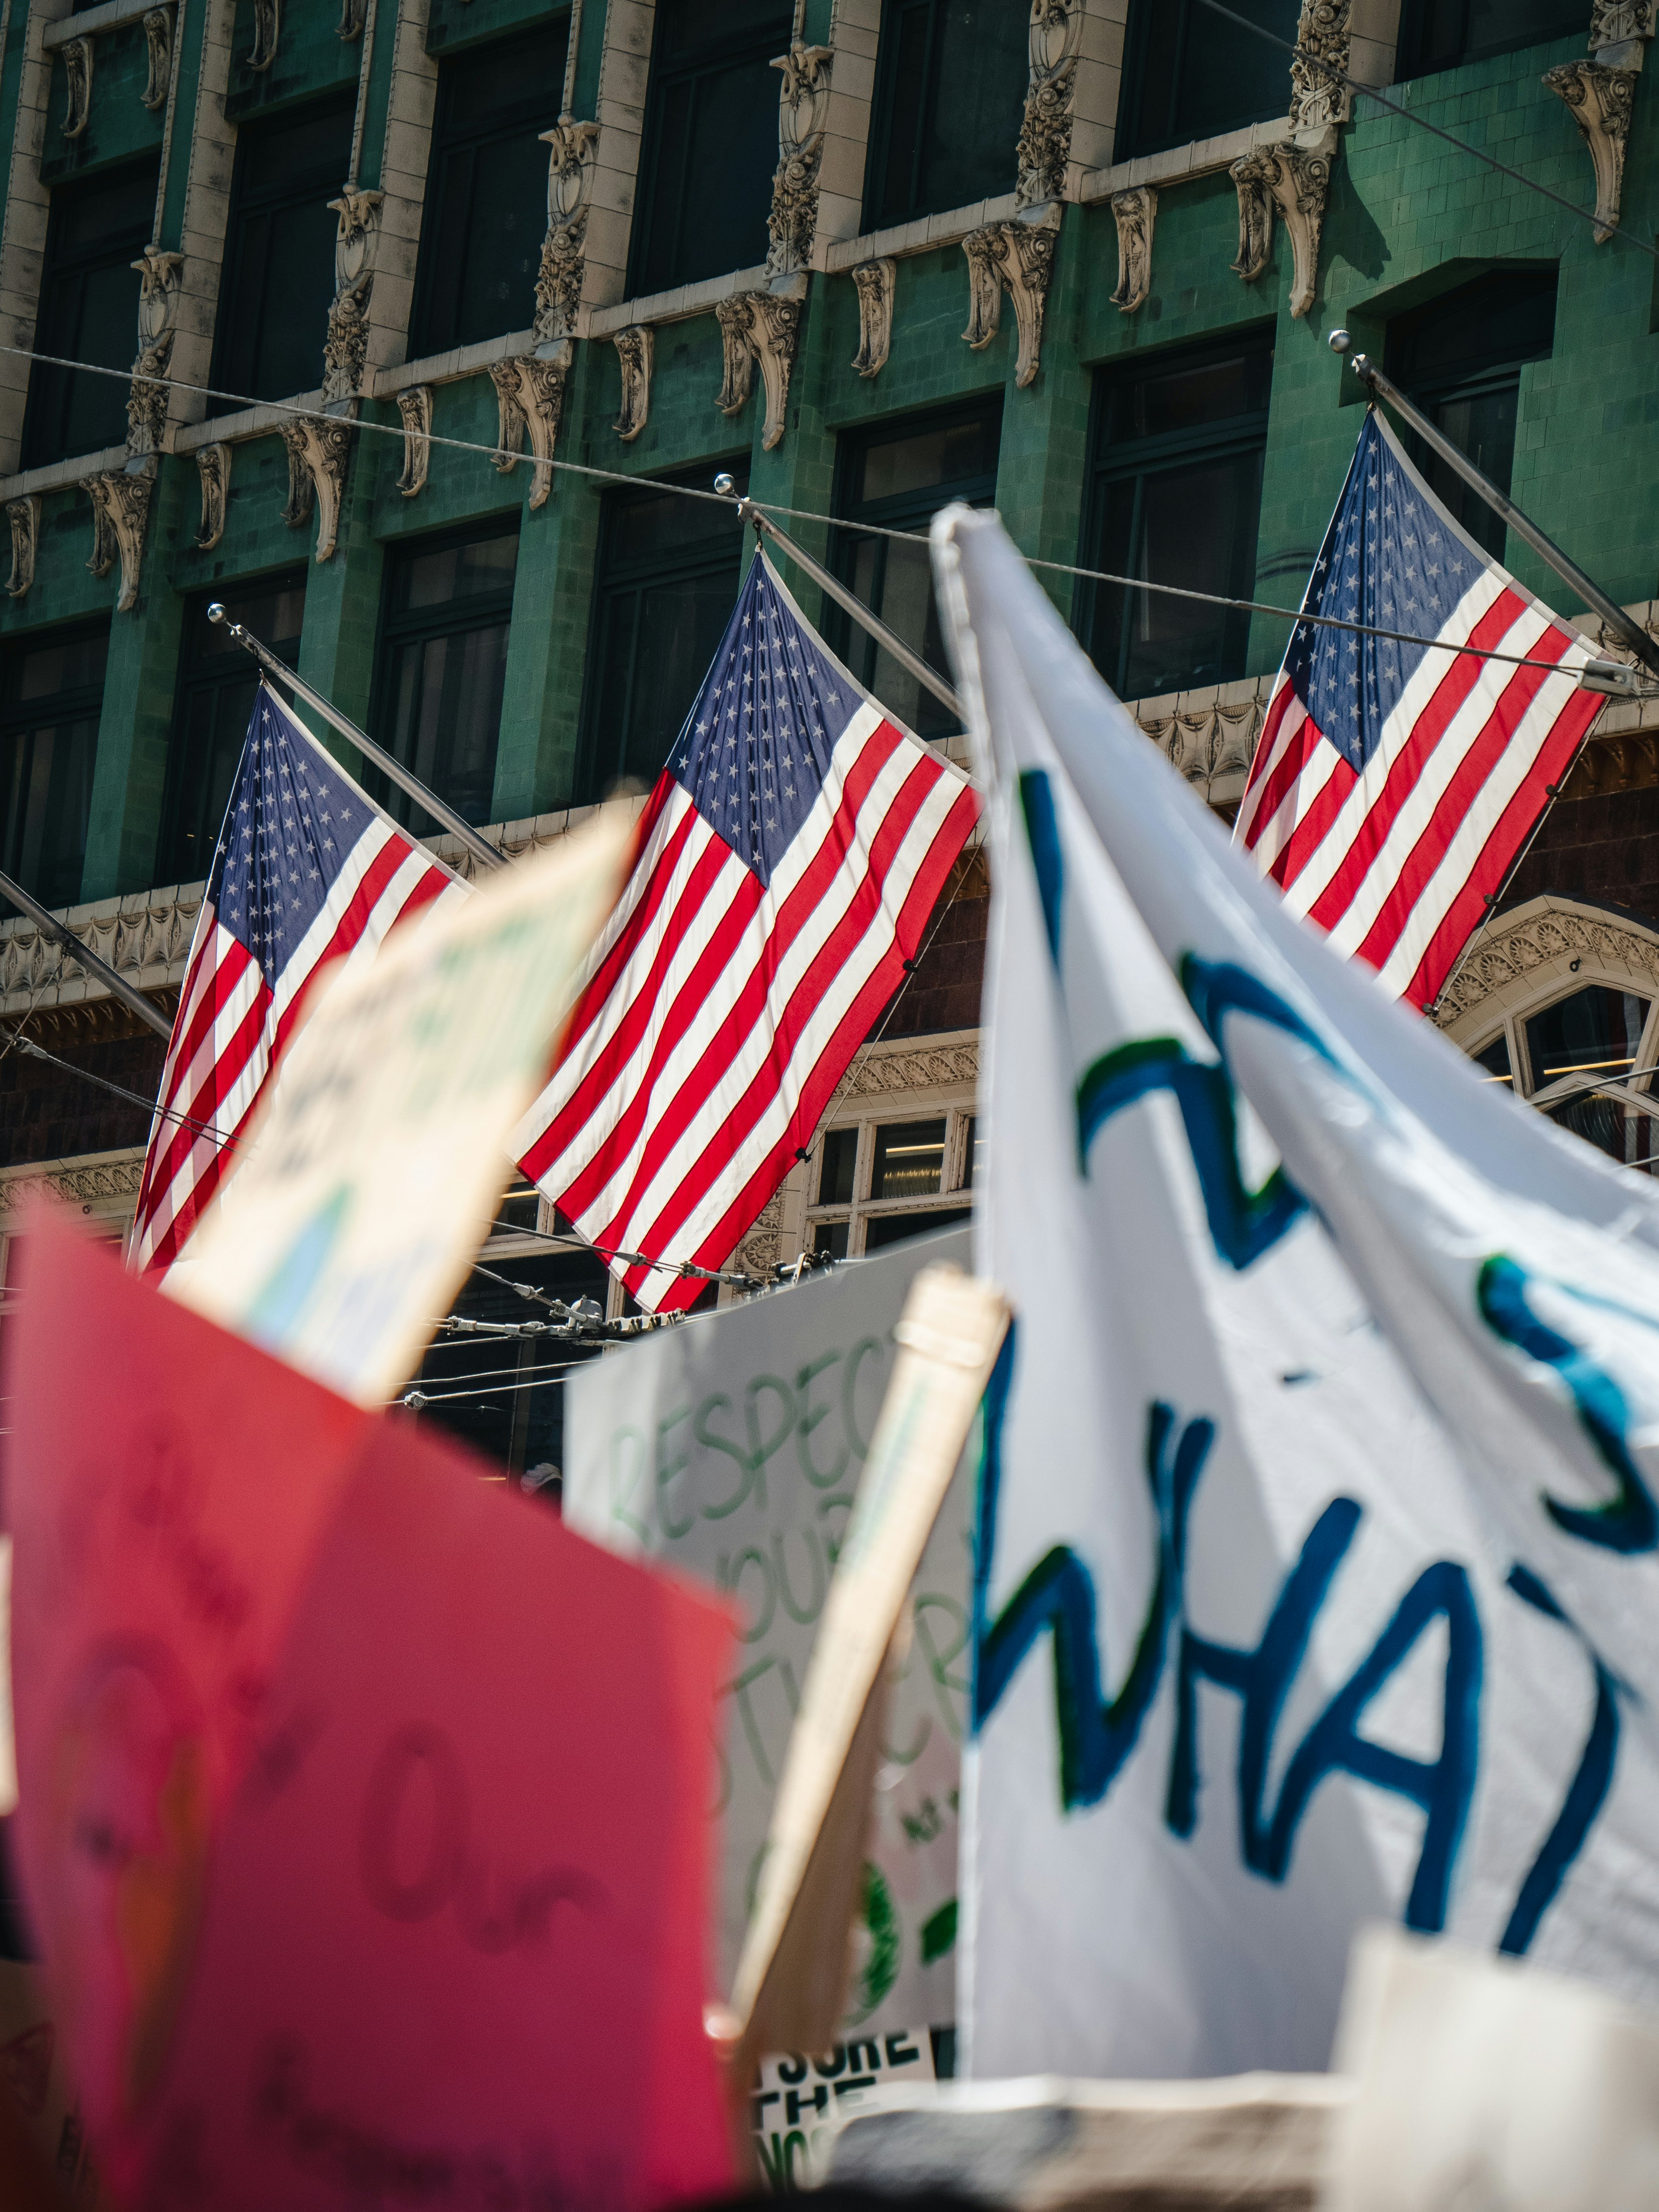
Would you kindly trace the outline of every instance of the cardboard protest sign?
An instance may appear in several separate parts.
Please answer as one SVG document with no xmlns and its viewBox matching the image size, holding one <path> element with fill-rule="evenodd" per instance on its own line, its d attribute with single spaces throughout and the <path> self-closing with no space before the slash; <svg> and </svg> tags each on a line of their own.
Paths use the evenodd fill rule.
<svg viewBox="0 0 1659 2212">
<path fill-rule="evenodd" d="M 167 1280 L 167 1292 L 362 1404 L 382 1403 L 409 1373 L 487 1230 L 510 1171 L 512 1131 L 544 1086 L 579 975 L 619 892 L 633 832 L 621 808 L 607 811 L 548 854 L 488 878 L 476 896 L 394 933 L 372 963 L 321 990 L 246 1138 L 237 1168 Z"/>
<path fill-rule="evenodd" d="M 583 1367 L 567 1384 L 564 1511 L 568 1524 L 619 1551 L 648 1554 L 716 1584 L 738 1607 L 743 1643 L 726 1685 L 720 1796 L 720 1988 L 731 1989 L 799 1697 L 852 1502 L 897 1351 L 892 1337 L 911 1283 L 928 1261 L 969 1260 L 966 1228 L 915 1242 L 789 1290 L 684 1324 Z M 873 2034 L 953 2020 L 959 1747 L 966 1711 L 971 1470 L 963 1465 L 948 1491 L 916 1575 L 912 1647 L 892 1690 L 847 2027 Z"/>
<path fill-rule="evenodd" d="M 397 1417 L 372 1419 L 133 1279 L 64 1226 L 37 1215 L 4 1351 L 13 1415 L 7 1502 L 15 1543 L 19 1871 L 55 2014 L 100 2164 L 119 2197 L 301 2212 L 410 2197 L 432 2205 L 649 2207 L 723 2186 L 732 2170 L 724 2113 L 703 2021 L 712 1717 L 731 1637 L 724 1613 L 679 1585 L 592 1547 L 528 1502 L 480 1481 L 470 1459 Z M 92 1329 L 108 1364 L 106 1389 L 86 1391 L 79 1351 Z"/>
<path fill-rule="evenodd" d="M 928 1267 L 915 1280 L 896 1334 L 900 1348 L 839 1557 L 773 1812 L 756 1902 L 733 1984 L 732 2009 L 744 2027 L 733 2071 L 741 2081 L 744 2061 L 780 2048 L 822 2046 L 835 2017 L 834 1985 L 842 1976 L 849 1913 L 840 1911 L 834 1882 L 845 1868 L 848 1820 L 867 1816 L 866 1775 L 856 1753 L 911 1582 L 1009 1324 L 1007 1307 L 993 1286 L 947 1267 Z"/>
<path fill-rule="evenodd" d="M 932 2039 L 927 2027 L 853 2037 L 816 2056 L 799 2052 L 774 2054 L 763 2062 L 750 2103 L 752 2125 L 762 2178 L 773 2194 L 782 2194 L 819 2186 L 826 2178 L 834 2140 L 847 2118 L 869 2106 L 878 2090 L 933 2081 L 936 2077 Z"/>
</svg>

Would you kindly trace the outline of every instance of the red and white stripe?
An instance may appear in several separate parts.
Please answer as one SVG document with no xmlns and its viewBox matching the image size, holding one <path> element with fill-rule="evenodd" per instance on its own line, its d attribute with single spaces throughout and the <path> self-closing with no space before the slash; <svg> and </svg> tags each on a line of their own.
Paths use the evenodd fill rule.
<svg viewBox="0 0 1659 2212">
<path fill-rule="evenodd" d="M 326 902 L 271 988 L 253 957 L 205 898 L 196 926 L 153 1120 L 127 1262 L 136 1271 L 165 1270 L 175 1261 L 235 1158 L 235 1142 L 248 1123 L 320 970 L 339 958 L 350 965 L 370 959 L 392 928 L 442 902 L 468 896 L 471 887 L 418 845 L 354 784 L 353 790 L 372 812 L 368 825 L 344 860 Z M 318 750 L 336 781 L 349 782 L 337 763 Z"/>
<path fill-rule="evenodd" d="M 1429 1006 L 1507 876 L 1549 796 L 1571 762 L 1604 701 L 1577 688 L 1577 675 L 1595 648 L 1493 564 L 1475 580 L 1441 636 L 1449 650 L 1427 651 L 1383 726 L 1382 741 L 1361 773 L 1322 733 L 1284 670 L 1274 690 L 1235 828 L 1235 837 L 1284 892 L 1286 904 L 1322 929 L 1339 949 L 1372 967 L 1392 995 Z M 1550 661 L 1559 672 L 1483 659 L 1466 647 Z"/>
<path fill-rule="evenodd" d="M 711 826 L 678 781 L 661 777 L 641 822 L 638 858 L 617 909 L 594 952 L 556 1075 L 520 1133 L 521 1166 L 585 1238 L 605 1250 L 639 1251 L 661 1261 L 721 1267 L 783 1181 L 903 971 L 976 816 L 968 780 L 865 700 L 841 733 L 816 804 L 765 887 Z M 614 1271 L 649 1310 L 684 1310 L 703 1288 L 701 1280 L 619 1263 Z"/>
</svg>

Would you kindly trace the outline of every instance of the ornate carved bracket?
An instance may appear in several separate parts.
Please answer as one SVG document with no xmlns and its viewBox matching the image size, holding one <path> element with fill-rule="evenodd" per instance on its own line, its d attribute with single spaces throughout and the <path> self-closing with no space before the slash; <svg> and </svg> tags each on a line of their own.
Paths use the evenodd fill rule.
<svg viewBox="0 0 1659 2212">
<path fill-rule="evenodd" d="M 548 222 L 535 290 L 536 309 L 532 328 L 538 345 L 574 335 L 582 288 L 586 233 L 599 129 L 598 123 L 564 120 L 539 137 L 549 146 Z"/>
<path fill-rule="evenodd" d="M 343 420 L 325 422 L 307 421 L 282 424 L 279 433 L 288 451 L 290 493 L 281 519 L 292 528 L 305 525 L 315 507 L 319 520 L 315 558 L 319 563 L 331 558 L 336 549 L 340 509 L 351 450 L 352 426 Z"/>
<path fill-rule="evenodd" d="M 94 66 L 94 40 L 88 35 L 71 40 L 60 49 L 65 70 L 65 107 L 60 125 L 62 137 L 73 141 L 83 134 L 88 125 Z"/>
<path fill-rule="evenodd" d="M 774 450 L 784 438 L 788 388 L 799 335 L 800 309 L 799 300 L 763 291 L 738 293 L 716 305 L 715 313 L 722 333 L 724 377 L 716 404 L 727 416 L 738 414 L 751 395 L 755 365 L 760 367 L 765 400 L 763 450 Z"/>
<path fill-rule="evenodd" d="M 1595 58 L 1612 66 L 1641 69 L 1643 60 L 1642 46 L 1654 37 L 1656 24 L 1656 0 L 1594 0 L 1589 46 Z"/>
<path fill-rule="evenodd" d="M 165 106 L 169 88 L 173 21 L 171 7 L 159 6 L 149 9 L 142 21 L 147 44 L 147 83 L 141 97 L 143 106 L 155 112 Z"/>
<path fill-rule="evenodd" d="M 815 236 L 819 193 L 818 179 L 823 155 L 833 57 L 831 47 L 808 47 L 797 40 L 788 53 L 770 64 L 782 72 L 779 114 L 779 161 L 773 181 L 766 270 L 769 276 L 788 276 L 810 266 Z"/>
<path fill-rule="evenodd" d="M 1298 133 L 1318 131 L 1351 119 L 1352 94 L 1346 84 L 1300 57 L 1292 62 L 1291 116 L 1292 129 Z M 1296 44 L 1308 54 L 1344 73 L 1348 70 L 1351 49 L 1350 24 L 1352 0 L 1303 0 Z"/>
<path fill-rule="evenodd" d="M 6 588 L 10 598 L 20 599 L 29 591 L 34 578 L 42 500 L 39 494 L 30 494 L 8 502 L 6 511 L 11 540 L 11 569 Z"/>
<path fill-rule="evenodd" d="M 94 550 L 87 566 L 96 577 L 106 576 L 118 558 L 122 577 L 116 611 L 127 612 L 136 605 L 139 590 L 145 530 L 160 463 L 153 454 L 137 470 L 112 471 L 83 480 L 94 509 Z"/>
<path fill-rule="evenodd" d="M 1030 75 L 1022 125 L 1017 145 L 1016 205 L 1021 209 L 1057 200 L 1063 197 L 1070 155 L 1078 52 L 1084 27 L 1084 0 L 1031 0 L 1029 31 Z"/>
<path fill-rule="evenodd" d="M 544 505 L 550 492 L 556 450 L 564 407 L 566 383 L 574 359 L 574 343 L 568 338 L 555 342 L 537 355 L 511 357 L 490 365 L 489 373 L 497 392 L 499 412 L 499 445 L 504 451 L 493 465 L 503 474 L 511 471 L 521 453 L 527 433 L 535 466 L 528 506 L 533 510 Z"/>
<path fill-rule="evenodd" d="M 428 478 L 434 403 L 433 387 L 425 384 L 399 391 L 396 398 L 402 422 L 404 441 L 403 467 L 396 486 L 404 497 L 414 497 L 423 489 Z"/>
<path fill-rule="evenodd" d="M 126 449 L 130 457 L 155 453 L 161 449 L 169 405 L 170 390 L 165 382 L 147 380 L 166 377 L 173 346 L 184 262 L 183 254 L 149 247 L 131 266 L 141 276 L 138 326 L 139 350 L 133 367 L 133 380 L 127 404 L 128 428 Z"/>
<path fill-rule="evenodd" d="M 890 356 L 897 261 L 891 258 L 883 258 L 856 265 L 851 272 L 857 290 L 860 318 L 860 349 L 851 364 L 860 376 L 872 378 L 878 374 Z"/>
<path fill-rule="evenodd" d="M 247 61 L 247 67 L 253 71 L 261 72 L 269 69 L 276 57 L 280 37 L 280 0 L 252 0 L 254 23 L 253 45 Z"/>
<path fill-rule="evenodd" d="M 1151 185 L 1119 190 L 1111 195 L 1110 205 L 1117 232 L 1119 269 L 1117 286 L 1111 296 L 1112 303 L 1127 314 L 1137 311 L 1149 296 L 1153 235 L 1158 207 L 1158 189 Z"/>
<path fill-rule="evenodd" d="M 228 443 L 216 442 L 198 448 L 196 455 L 200 484 L 201 520 L 195 544 L 198 550 L 214 550 L 222 539 L 226 523 L 233 450 Z"/>
<path fill-rule="evenodd" d="M 622 395 L 620 411 L 614 428 L 621 441 L 630 442 L 639 436 L 648 421 L 653 353 L 653 333 L 650 327 L 635 325 L 616 332 L 614 340 L 621 369 Z"/>
<path fill-rule="evenodd" d="M 1316 291 L 1319 244 L 1332 173 L 1332 156 L 1291 143 L 1257 148 L 1230 165 L 1237 190 L 1239 211 L 1239 249 L 1232 268 L 1247 283 L 1259 280 L 1268 263 L 1275 210 L 1284 222 L 1293 249 L 1293 270 L 1290 303 L 1293 318 L 1306 316 Z"/>
<path fill-rule="evenodd" d="M 1060 208 L 1051 205 L 1040 222 L 1012 221 L 988 226 L 964 237 L 962 246 L 969 265 L 971 319 L 962 337 L 974 350 L 988 345 L 999 331 L 1002 290 L 1006 289 L 1014 307 L 1019 338 L 1015 383 L 1020 389 L 1030 386 L 1038 372 L 1043 315 L 1060 222 Z"/>
<path fill-rule="evenodd" d="M 336 27 L 336 35 L 343 41 L 355 42 L 362 37 L 366 21 L 368 0 L 342 0 L 341 17 Z"/>
<path fill-rule="evenodd" d="M 336 295 L 330 308 L 324 353 L 323 394 L 325 406 L 334 409 L 349 404 L 359 392 L 368 350 L 368 316 L 384 192 L 349 186 L 327 206 L 338 216 L 336 245 Z"/>
<path fill-rule="evenodd" d="M 1595 243 L 1606 243 L 1618 225 L 1621 203 L 1623 171 L 1638 70 L 1632 67 L 1609 67 L 1594 60 L 1560 64 L 1543 73 L 1542 82 L 1565 101 L 1591 155 L 1596 192 Z"/>
</svg>

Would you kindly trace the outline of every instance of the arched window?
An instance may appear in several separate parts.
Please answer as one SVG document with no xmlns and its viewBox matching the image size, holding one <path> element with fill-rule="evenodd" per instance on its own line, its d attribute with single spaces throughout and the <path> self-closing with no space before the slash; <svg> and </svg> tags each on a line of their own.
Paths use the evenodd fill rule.
<svg viewBox="0 0 1659 2212">
<path fill-rule="evenodd" d="M 1500 917 L 1482 936 L 1443 997 L 1439 1024 L 1494 1084 L 1506 1085 L 1549 1117 L 1628 1167 L 1659 1174 L 1659 1094 L 1653 1079 L 1659 1063 L 1659 929 L 1616 908 L 1544 895 Z"/>
</svg>

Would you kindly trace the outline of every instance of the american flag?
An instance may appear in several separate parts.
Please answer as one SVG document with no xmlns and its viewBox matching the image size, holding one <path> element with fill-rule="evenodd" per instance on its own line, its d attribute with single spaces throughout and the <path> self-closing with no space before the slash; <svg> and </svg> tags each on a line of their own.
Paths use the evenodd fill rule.
<svg viewBox="0 0 1659 2212">
<path fill-rule="evenodd" d="M 1372 966 L 1392 995 L 1429 1007 L 1500 888 L 1604 702 L 1577 689 L 1577 674 L 1595 649 L 1474 544 L 1413 466 L 1388 423 L 1370 410 L 1301 611 L 1376 625 L 1455 647 L 1492 649 L 1553 664 L 1547 670 L 1302 623 L 1293 631 L 1249 776 L 1234 834 L 1294 909 L 1328 934 L 1334 946 Z"/>
<path fill-rule="evenodd" d="M 614 916 L 595 949 L 558 1071 L 530 1120 L 523 1169 L 583 1236 L 601 1249 L 717 1268 L 726 1261 L 783 1181 L 903 971 L 976 816 L 970 783 L 870 699 L 809 626 L 763 556 L 754 561 L 718 653 L 641 817 L 637 861 Z M 680 1310 L 704 1287 L 699 1281 L 613 1261 L 613 1270 L 648 1310 Z"/>
<path fill-rule="evenodd" d="M 300 1012 L 307 985 L 325 963 L 343 956 L 368 959 L 393 926 L 444 899 L 466 896 L 469 887 L 408 836 L 337 765 L 261 684 L 197 924 L 161 1084 L 128 1256 L 134 1270 L 163 1269 L 174 1261 L 234 1156 L 234 1149 Z"/>
</svg>

